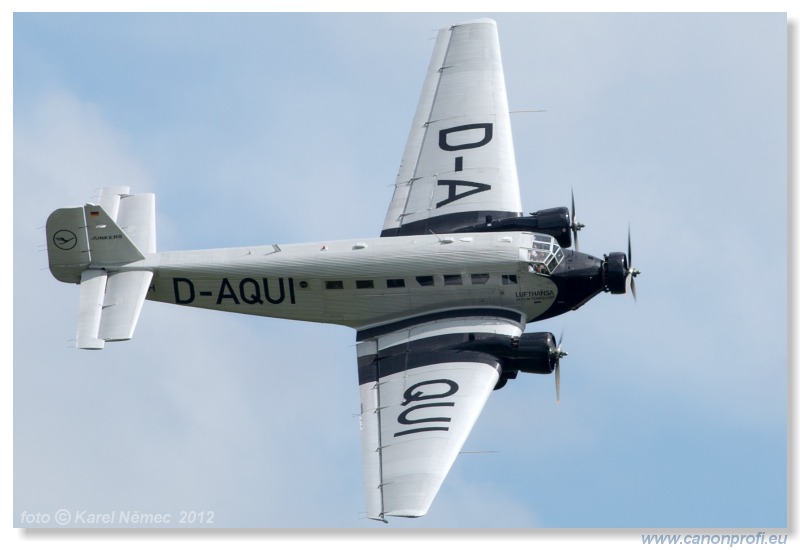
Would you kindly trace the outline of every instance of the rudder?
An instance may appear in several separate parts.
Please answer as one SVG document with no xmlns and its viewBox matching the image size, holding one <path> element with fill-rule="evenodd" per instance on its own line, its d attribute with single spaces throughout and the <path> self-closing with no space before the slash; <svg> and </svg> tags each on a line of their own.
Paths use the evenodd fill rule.
<svg viewBox="0 0 800 550">
<path fill-rule="evenodd" d="M 91 260 L 84 208 L 80 207 L 58 209 L 49 216 L 46 226 L 48 256 L 50 271 L 57 280 L 69 283 L 81 283 L 81 273 L 89 267 Z"/>
</svg>

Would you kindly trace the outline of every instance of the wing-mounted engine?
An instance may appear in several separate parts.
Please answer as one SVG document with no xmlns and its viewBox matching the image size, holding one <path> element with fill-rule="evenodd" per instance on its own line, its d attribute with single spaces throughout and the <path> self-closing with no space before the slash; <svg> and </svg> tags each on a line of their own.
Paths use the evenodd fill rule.
<svg viewBox="0 0 800 550">
<path fill-rule="evenodd" d="M 518 337 L 511 338 L 497 335 L 487 336 L 476 338 L 458 346 L 458 348 L 479 351 L 494 356 L 499 360 L 502 370 L 498 381 L 494 389 L 501 389 L 509 379 L 515 379 L 519 372 L 535 374 L 543 374 L 547 375 L 555 372 L 557 380 L 560 376 L 560 359 L 568 354 L 561 349 L 560 344 L 552 333 L 548 332 L 524 333 Z"/>
<path fill-rule="evenodd" d="M 569 248 L 572 244 L 572 235 L 571 230 L 573 225 L 569 209 L 565 207 L 556 207 L 533 212 L 528 216 L 509 217 L 495 220 L 490 214 L 485 217 L 484 223 L 460 227 L 450 231 L 455 233 L 468 232 L 497 232 L 520 231 L 542 233 L 554 237 L 562 248 Z"/>
<path fill-rule="evenodd" d="M 524 333 L 520 337 L 511 340 L 512 353 L 502 359 L 503 370 L 515 373 L 520 372 L 536 374 L 551 374 L 555 369 L 559 359 L 557 353 L 558 347 L 554 335 L 548 332 L 541 333 Z"/>
</svg>

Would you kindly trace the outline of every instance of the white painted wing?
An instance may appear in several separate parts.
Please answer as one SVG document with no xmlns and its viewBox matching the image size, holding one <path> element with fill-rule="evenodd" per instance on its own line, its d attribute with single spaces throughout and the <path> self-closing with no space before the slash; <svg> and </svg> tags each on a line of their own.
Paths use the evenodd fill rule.
<svg viewBox="0 0 800 550">
<path fill-rule="evenodd" d="M 452 229 L 485 222 L 488 215 L 496 219 L 520 216 L 521 203 L 504 78 L 496 23 L 488 18 L 443 28 L 439 33 L 398 174 L 395 190 L 381 235 L 390 236 L 446 232 Z"/>
<path fill-rule="evenodd" d="M 524 320 L 517 313 L 486 309 L 484 313 L 472 311 L 433 314 L 417 321 L 399 322 L 385 328 L 360 331 L 358 349 L 361 407 L 361 435 L 368 517 L 385 521 L 386 516 L 417 517 L 426 513 L 482 410 L 488 397 L 496 385 L 501 371 L 500 361 L 490 354 L 469 350 L 463 346 L 478 334 L 517 337 L 521 334 Z"/>
</svg>

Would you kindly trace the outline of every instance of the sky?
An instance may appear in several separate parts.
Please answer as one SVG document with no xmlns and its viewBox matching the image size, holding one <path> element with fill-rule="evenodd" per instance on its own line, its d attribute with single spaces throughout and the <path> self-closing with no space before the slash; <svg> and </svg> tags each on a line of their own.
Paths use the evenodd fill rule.
<svg viewBox="0 0 800 550">
<path fill-rule="evenodd" d="M 159 251 L 371 237 L 379 234 L 438 28 L 485 15 L 497 20 L 511 111 L 511 121 L 525 211 L 567 205 L 574 190 L 583 250 L 597 255 L 625 249 L 630 226 L 639 297 L 600 295 L 578 311 L 527 328 L 564 334 L 560 405 L 556 403 L 553 377 L 523 375 L 492 395 L 427 516 L 413 520 L 393 519 L 387 528 L 620 529 L 777 529 L 787 526 L 788 304 L 787 275 L 787 22 L 785 14 L 511 14 L 483 12 L 375 14 L 171 14 L 15 13 L 13 20 L 13 525 L 26 528 L 64 509 L 74 516 L 123 510 L 211 518 L 208 528 L 387 529 L 364 516 L 354 333 L 351 329 L 145 303 L 134 339 L 94 352 L 73 349 L 79 287 L 57 283 L 48 272 L 43 225 L 52 209 L 89 202 L 102 186 L 121 185 L 156 194 Z"/>
</svg>

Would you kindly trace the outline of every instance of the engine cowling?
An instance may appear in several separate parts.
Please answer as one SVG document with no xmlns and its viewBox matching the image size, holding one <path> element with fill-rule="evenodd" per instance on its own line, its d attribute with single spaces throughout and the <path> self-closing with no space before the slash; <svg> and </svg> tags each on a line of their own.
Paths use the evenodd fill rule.
<svg viewBox="0 0 800 550">
<path fill-rule="evenodd" d="M 455 350 L 474 351 L 490 355 L 498 359 L 502 370 L 495 389 L 499 389 L 506 385 L 507 380 L 516 378 L 519 372 L 538 374 L 550 374 L 557 369 L 559 360 L 566 354 L 559 349 L 555 336 L 547 331 L 540 333 L 524 333 L 518 338 L 496 335 L 484 335 L 478 338 L 471 334 L 469 339 L 451 348 Z"/>
<path fill-rule="evenodd" d="M 509 354 L 501 359 L 504 371 L 513 372 L 521 372 L 537 374 L 549 374 L 553 372 L 558 361 L 556 340 L 553 334 L 548 332 L 541 333 L 525 333 L 517 340 L 512 341 L 511 350 Z"/>
<path fill-rule="evenodd" d="M 565 207 L 558 207 L 542 210 L 532 213 L 532 217 L 536 222 L 536 231 L 547 234 L 553 237 L 558 241 L 560 246 L 568 249 L 572 244 L 570 211 Z"/>
<path fill-rule="evenodd" d="M 613 252 L 607 255 L 604 269 L 605 287 L 613 294 L 622 294 L 626 293 L 626 281 L 629 269 L 627 256 L 621 252 Z"/>
<path fill-rule="evenodd" d="M 535 211 L 528 216 L 511 217 L 495 219 L 488 215 L 483 223 L 452 228 L 451 232 L 494 232 L 517 231 L 536 232 L 546 234 L 554 237 L 562 248 L 569 248 L 572 244 L 572 235 L 571 231 L 572 225 L 569 210 L 566 206 Z"/>
</svg>

